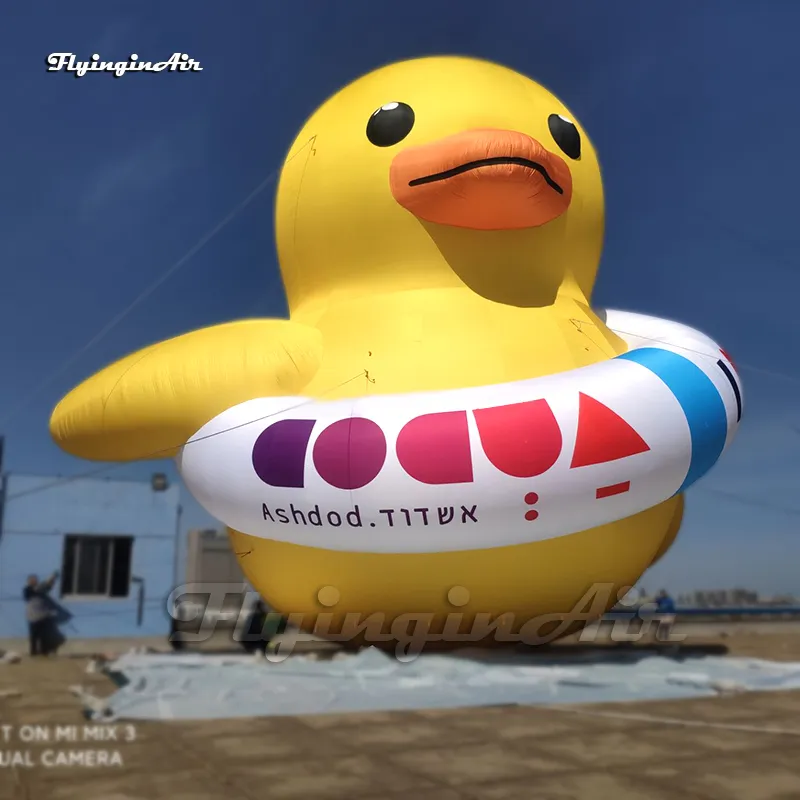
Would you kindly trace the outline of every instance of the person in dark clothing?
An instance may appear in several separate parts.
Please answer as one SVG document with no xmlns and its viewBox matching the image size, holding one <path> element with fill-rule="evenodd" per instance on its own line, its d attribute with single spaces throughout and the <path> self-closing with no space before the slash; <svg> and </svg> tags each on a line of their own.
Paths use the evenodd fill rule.
<svg viewBox="0 0 800 800">
<path fill-rule="evenodd" d="M 655 633 L 656 639 L 663 641 L 668 641 L 675 621 L 676 611 L 676 607 L 673 598 L 669 595 L 667 591 L 662 589 L 657 596 L 655 600 L 656 612 L 658 621 L 656 626 Z"/>
<path fill-rule="evenodd" d="M 240 643 L 247 652 L 252 653 L 258 651 L 265 654 L 270 642 L 274 636 L 279 635 L 285 631 L 287 626 L 286 621 L 280 614 L 268 611 L 266 604 L 260 599 L 252 609 L 244 630 L 244 635 Z"/>
<path fill-rule="evenodd" d="M 23 596 L 26 606 L 26 617 L 29 626 L 30 656 L 49 655 L 55 640 L 53 629 L 55 625 L 52 605 L 49 594 L 58 577 L 57 571 L 44 581 L 40 581 L 37 575 L 33 574 L 28 576 L 27 583 L 23 590 Z"/>
<path fill-rule="evenodd" d="M 263 601 L 258 600 L 254 606 L 249 616 L 241 643 L 246 651 L 252 653 L 256 651 L 266 652 L 269 640 L 264 638 L 264 629 L 267 619 L 267 610 Z"/>
<path fill-rule="evenodd" d="M 667 591 L 662 589 L 656 598 L 656 609 L 659 614 L 675 615 L 676 610 L 674 601 Z"/>
</svg>

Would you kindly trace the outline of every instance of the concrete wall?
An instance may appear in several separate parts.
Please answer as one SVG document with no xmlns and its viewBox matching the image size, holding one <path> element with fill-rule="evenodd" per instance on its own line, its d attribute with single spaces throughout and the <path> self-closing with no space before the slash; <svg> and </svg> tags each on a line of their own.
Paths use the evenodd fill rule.
<svg viewBox="0 0 800 800">
<path fill-rule="evenodd" d="M 181 604 L 187 604 L 214 616 L 220 624 L 227 625 L 235 624 L 248 592 L 252 589 L 247 582 L 232 548 L 226 529 L 197 529 L 189 531 L 186 540 L 187 558 L 185 584 L 194 585 L 201 591 L 195 593 L 189 592 L 177 598 Z"/>
<path fill-rule="evenodd" d="M 233 550 L 226 530 L 202 529 L 195 529 L 188 532 L 186 547 L 186 583 L 217 583 L 246 585 L 246 580 Z"/>
<path fill-rule="evenodd" d="M 62 567 L 65 538 L 68 534 L 133 537 L 130 575 L 143 579 L 141 583 L 131 582 L 127 597 L 61 597 L 61 587 L 57 583 L 51 596 L 73 615 L 71 620 L 63 629 L 65 636 L 86 638 L 166 635 L 170 629 L 165 600 L 176 584 L 182 582 L 185 569 L 185 549 L 179 546 L 180 488 L 176 484 L 161 492 L 154 492 L 149 482 L 85 479 L 63 482 L 58 479 L 10 474 L 5 477 L 4 498 L 0 523 L 0 639 L 28 635 L 21 592 L 28 574 L 35 573 L 43 578 Z M 142 591 L 142 618 L 139 622 L 140 586 Z"/>
</svg>

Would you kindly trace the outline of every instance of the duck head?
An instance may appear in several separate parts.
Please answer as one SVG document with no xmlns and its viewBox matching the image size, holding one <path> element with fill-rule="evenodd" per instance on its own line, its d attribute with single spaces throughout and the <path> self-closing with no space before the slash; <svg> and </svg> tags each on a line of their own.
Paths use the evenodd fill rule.
<svg viewBox="0 0 800 800">
<path fill-rule="evenodd" d="M 276 204 L 276 232 L 279 260 L 291 309 L 340 294 L 348 296 L 417 289 L 465 286 L 492 301 L 519 306 L 547 306 L 561 293 L 588 302 L 601 254 L 603 234 L 603 193 L 599 166 L 593 147 L 570 111 L 544 87 L 511 70 L 489 62 L 457 57 L 431 57 L 397 63 L 372 72 L 341 90 L 313 114 L 297 137 L 282 170 Z"/>
</svg>

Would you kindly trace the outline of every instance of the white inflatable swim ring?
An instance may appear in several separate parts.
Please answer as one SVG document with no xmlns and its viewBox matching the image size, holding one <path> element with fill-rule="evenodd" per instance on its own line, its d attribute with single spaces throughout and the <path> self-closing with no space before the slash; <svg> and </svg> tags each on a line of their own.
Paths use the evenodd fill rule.
<svg viewBox="0 0 800 800">
<path fill-rule="evenodd" d="M 384 553 L 442 552 L 514 545 L 571 534 L 628 517 L 660 503 L 689 487 L 715 464 L 736 433 L 742 414 L 742 393 L 735 367 L 720 346 L 702 333 L 681 324 L 634 313 L 606 311 L 606 324 L 629 344 L 630 350 L 619 357 L 572 371 L 517 382 L 437 392 L 364 397 L 329 402 L 300 397 L 258 398 L 232 407 L 211 420 L 192 437 L 176 459 L 189 491 L 211 515 L 244 534 L 324 549 Z"/>
</svg>

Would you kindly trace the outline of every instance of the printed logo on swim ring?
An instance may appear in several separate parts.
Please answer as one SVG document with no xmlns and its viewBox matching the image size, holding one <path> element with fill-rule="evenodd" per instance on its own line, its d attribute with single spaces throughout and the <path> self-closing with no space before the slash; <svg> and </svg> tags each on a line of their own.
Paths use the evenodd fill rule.
<svg viewBox="0 0 800 800">
<path fill-rule="evenodd" d="M 519 478 L 530 478 L 542 475 L 556 463 L 562 451 L 563 437 L 558 421 L 546 399 L 472 410 L 483 452 L 490 463 L 504 475 Z M 394 447 L 398 462 L 407 475 L 418 482 L 429 485 L 464 484 L 473 482 L 472 448 L 467 411 L 459 410 L 420 415 L 406 423 L 397 436 Z M 334 421 L 320 433 L 313 445 L 311 461 L 318 475 L 329 485 L 342 490 L 355 490 L 368 485 L 379 475 L 386 461 L 388 450 L 387 436 L 376 422 L 361 416 Z M 639 434 L 615 412 L 582 392 L 579 396 L 578 432 L 570 466 L 574 468 L 613 461 L 648 451 L 650 447 Z M 303 488 L 309 443 L 317 421 L 312 419 L 284 419 L 271 424 L 257 438 L 252 451 L 253 468 L 261 481 L 272 487 Z"/>
</svg>

